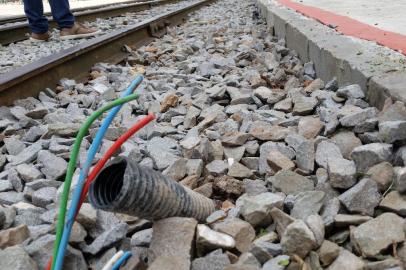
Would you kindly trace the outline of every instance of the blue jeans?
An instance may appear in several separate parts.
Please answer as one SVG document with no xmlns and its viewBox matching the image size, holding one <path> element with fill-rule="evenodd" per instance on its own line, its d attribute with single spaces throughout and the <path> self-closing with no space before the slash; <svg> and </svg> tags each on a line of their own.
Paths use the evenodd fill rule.
<svg viewBox="0 0 406 270">
<path fill-rule="evenodd" d="M 29 22 L 30 27 L 32 32 L 37 34 L 46 33 L 48 30 L 48 22 L 47 18 L 43 15 L 43 5 L 42 0 L 24 0 L 24 9 Z M 74 17 L 70 10 L 69 1 L 67 0 L 49 0 L 53 18 L 57 23 L 60 28 L 71 28 L 74 24 Z"/>
</svg>

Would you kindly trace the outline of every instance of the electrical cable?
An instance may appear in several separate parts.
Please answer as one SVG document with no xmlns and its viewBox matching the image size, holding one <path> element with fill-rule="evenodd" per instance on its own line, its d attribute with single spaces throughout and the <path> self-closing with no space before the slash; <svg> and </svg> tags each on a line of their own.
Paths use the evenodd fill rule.
<svg viewBox="0 0 406 270">
<path fill-rule="evenodd" d="M 54 246 L 51 267 L 55 266 L 53 258 L 56 258 L 62 235 L 65 222 L 65 218 L 70 188 L 74 172 L 76 167 L 77 157 L 79 153 L 81 143 L 88 130 L 94 121 L 98 118 L 105 112 L 119 105 L 126 103 L 135 99 L 140 96 L 137 94 L 133 94 L 126 97 L 118 99 L 106 105 L 95 112 L 87 119 L 80 129 L 76 137 L 72 152 L 71 153 L 70 158 L 67 169 L 59 210 L 58 219 L 56 230 L 56 238 Z"/>
<path fill-rule="evenodd" d="M 116 261 L 111 269 L 112 270 L 119 270 L 122 265 L 126 263 L 125 262 L 132 256 L 132 253 L 129 251 L 128 251 L 123 254 L 125 255 L 123 255 Z"/>
<path fill-rule="evenodd" d="M 115 143 L 111 146 L 105 154 L 99 161 L 90 173 L 84 186 L 83 189 L 80 200 L 77 210 L 76 215 L 78 214 L 82 204 L 86 198 L 89 189 L 91 184 L 96 177 L 107 162 L 113 155 L 121 146 L 124 142 L 128 140 L 131 136 L 150 122 L 156 118 L 153 114 L 149 114 L 149 115 L 145 117 L 132 126 L 129 130 L 117 139 Z"/>
<path fill-rule="evenodd" d="M 156 118 L 152 113 L 134 124 L 131 128 L 116 141 L 108 150 L 105 154 L 98 162 L 94 168 L 91 171 L 84 185 L 80 199 L 80 200 L 76 209 L 75 220 L 77 215 L 78 214 L 83 203 L 86 198 L 91 183 L 96 177 L 100 171 L 111 157 L 125 141 L 129 139 L 132 135 L 141 129 L 145 126 L 150 122 Z M 51 257 L 45 270 L 51 270 L 52 257 Z"/>
<path fill-rule="evenodd" d="M 125 253 L 122 250 L 118 251 L 115 255 L 114 254 L 111 258 L 103 267 L 102 270 L 111 270 L 113 266 L 118 261 L 124 254 Z"/>
<path fill-rule="evenodd" d="M 73 224 L 75 220 L 75 215 L 76 211 L 80 198 L 82 192 L 83 186 L 87 176 L 93 160 L 98 150 L 106 132 L 111 123 L 123 105 L 119 105 L 112 109 L 104 120 L 95 137 L 88 151 L 87 158 L 84 166 L 80 172 L 79 179 L 74 192 L 73 195 L 63 231 L 62 237 L 59 245 L 56 258 L 54 260 L 54 265 L 53 269 L 58 270 L 62 269 L 65 251 L 68 244 Z M 142 82 L 143 78 L 142 76 L 137 76 L 123 94 L 122 97 L 125 97 L 133 93 L 136 87 Z"/>
</svg>

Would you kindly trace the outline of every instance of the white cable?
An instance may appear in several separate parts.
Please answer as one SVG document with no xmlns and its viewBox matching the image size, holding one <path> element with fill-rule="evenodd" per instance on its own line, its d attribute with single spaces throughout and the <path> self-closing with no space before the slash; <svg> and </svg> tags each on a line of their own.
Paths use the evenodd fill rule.
<svg viewBox="0 0 406 270">
<path fill-rule="evenodd" d="M 103 270 L 111 270 L 113 265 L 114 265 L 117 260 L 122 256 L 123 256 L 124 252 L 121 250 L 119 251 L 113 256 L 112 257 L 104 266 L 102 269 Z"/>
</svg>

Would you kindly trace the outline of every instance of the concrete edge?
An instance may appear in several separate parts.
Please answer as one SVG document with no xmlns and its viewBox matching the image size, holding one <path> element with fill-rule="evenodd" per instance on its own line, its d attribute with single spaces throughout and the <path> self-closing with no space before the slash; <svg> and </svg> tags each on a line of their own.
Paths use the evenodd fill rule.
<svg viewBox="0 0 406 270">
<path fill-rule="evenodd" d="M 267 22 L 272 32 L 279 38 L 285 39 L 287 47 L 295 50 L 303 62 L 313 61 L 319 78 L 327 81 L 336 76 L 340 85 L 344 85 L 356 83 L 360 85 L 365 92 L 370 104 L 381 110 L 387 97 L 406 102 L 406 56 L 385 47 L 380 46 L 375 43 L 342 35 L 325 25 L 278 4 L 273 0 L 256 0 L 260 14 Z"/>
</svg>

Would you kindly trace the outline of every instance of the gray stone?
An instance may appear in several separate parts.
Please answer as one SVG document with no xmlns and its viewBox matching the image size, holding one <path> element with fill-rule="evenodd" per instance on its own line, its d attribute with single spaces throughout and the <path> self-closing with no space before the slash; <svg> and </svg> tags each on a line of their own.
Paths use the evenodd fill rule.
<svg viewBox="0 0 406 270">
<path fill-rule="evenodd" d="M 15 136 L 11 136 L 13 137 L 5 138 L 3 139 L 7 151 L 9 154 L 14 156 L 19 154 L 20 153 L 26 148 L 23 142 L 22 142 Z"/>
<path fill-rule="evenodd" d="M 182 179 L 186 176 L 187 170 L 186 163 L 187 165 L 187 160 L 183 158 L 180 158 L 173 163 L 167 168 L 164 170 L 163 174 L 166 175 L 172 179 L 176 181 L 178 181 Z"/>
<path fill-rule="evenodd" d="M 204 166 L 203 160 L 199 159 L 188 159 L 186 165 L 186 174 L 190 176 L 191 175 L 195 175 L 199 177 L 200 177 L 203 171 L 203 164 Z"/>
<path fill-rule="evenodd" d="M 314 185 L 313 181 L 309 179 L 294 172 L 287 170 L 281 170 L 270 180 L 274 189 L 282 192 L 286 194 L 292 194 L 294 195 L 304 191 L 309 191 L 314 190 Z"/>
<path fill-rule="evenodd" d="M 339 148 L 335 143 L 327 141 L 321 141 L 317 146 L 317 148 L 315 156 L 315 160 L 318 165 L 326 169 L 327 169 L 328 165 L 328 159 L 333 158 L 343 158 L 343 157 Z"/>
<path fill-rule="evenodd" d="M 391 270 L 401 270 L 403 269 L 401 260 L 390 257 L 381 261 L 371 262 L 367 262 L 367 269 L 374 270 L 386 269 Z"/>
<path fill-rule="evenodd" d="M 13 186 L 9 180 L 0 180 L 0 192 L 9 191 L 13 189 Z"/>
<path fill-rule="evenodd" d="M 176 269 L 190 269 L 190 262 L 193 250 L 193 244 L 197 223 L 196 219 L 188 218 L 173 217 L 160 220 L 153 224 L 153 234 L 152 239 L 148 253 L 149 262 L 154 262 L 159 256 L 170 257 L 176 257 L 179 261 L 180 268 L 173 268 Z M 159 270 L 163 268 L 155 268 Z"/>
<path fill-rule="evenodd" d="M 382 200 L 379 205 L 382 208 L 389 211 L 394 212 L 403 217 L 406 217 L 406 197 L 398 192 L 399 191 L 393 191 L 389 193 L 382 199 Z"/>
<path fill-rule="evenodd" d="M 16 211 L 14 207 L 0 207 L 0 213 L 1 211 L 0 217 L 1 215 L 0 219 L 2 219 L 2 220 L 0 228 L 5 229 L 7 229 L 11 227 L 11 225 L 13 225 L 16 214 Z"/>
<path fill-rule="evenodd" d="M 276 110 L 286 112 L 291 112 L 292 108 L 292 99 L 290 98 L 286 98 L 276 103 L 273 108 Z"/>
<path fill-rule="evenodd" d="M 368 119 L 361 123 L 360 123 L 354 127 L 353 131 L 356 133 L 372 132 L 375 131 L 376 128 L 378 124 L 378 119 L 376 118 L 370 118 L 372 119 Z"/>
<path fill-rule="evenodd" d="M 368 178 L 364 178 L 351 188 L 349 189 L 338 197 L 340 201 L 351 213 L 355 213 L 373 216 L 375 207 L 379 204 L 381 197 L 376 182 Z"/>
<path fill-rule="evenodd" d="M 281 239 L 281 243 L 284 253 L 291 255 L 296 254 L 302 258 L 305 258 L 309 252 L 317 247 L 316 240 L 313 233 L 307 226 L 303 220 L 297 220 L 288 225 Z"/>
<path fill-rule="evenodd" d="M 38 265 L 38 269 L 44 269 L 49 261 L 49 256 L 52 252 L 53 247 L 56 236 L 47 234 L 42 236 L 35 240 L 25 247 L 25 249 Z M 87 265 L 82 253 L 82 252 L 69 246 L 68 246 L 65 254 L 65 258 L 63 266 L 63 269 L 74 270 L 87 270 Z"/>
<path fill-rule="evenodd" d="M 131 246 L 136 246 L 149 247 L 150 244 L 152 239 L 153 230 L 154 229 L 150 228 L 134 233 L 131 237 Z"/>
<path fill-rule="evenodd" d="M 13 191 L 9 191 L 5 192 L 1 192 L 0 195 L 0 204 L 11 205 L 18 202 L 22 201 L 24 199 L 22 193 Z"/>
<path fill-rule="evenodd" d="M 380 192 L 385 192 L 389 187 L 393 180 L 394 174 L 394 170 L 392 166 L 389 162 L 382 162 L 373 166 L 367 171 L 366 175 L 376 182 L 378 185 Z M 400 186 L 398 181 L 398 183 L 398 190 Z"/>
<path fill-rule="evenodd" d="M 11 169 L 8 171 L 8 175 L 7 179 L 12 185 L 14 189 L 15 190 L 19 192 L 23 191 L 24 186 L 23 182 L 16 171 L 17 170 Z"/>
<path fill-rule="evenodd" d="M 399 147 L 399 148 L 395 154 L 394 161 L 393 160 L 394 165 L 399 166 L 406 166 L 406 145 Z"/>
<path fill-rule="evenodd" d="M 198 137 L 191 136 L 186 138 L 180 142 L 180 146 L 183 146 L 181 147 L 187 150 L 190 150 L 196 147 L 201 141 L 202 140 Z"/>
<path fill-rule="evenodd" d="M 317 214 L 315 214 L 308 216 L 305 221 L 307 223 L 306 224 L 313 233 L 318 247 L 321 246 L 325 236 L 325 226 L 322 217 Z"/>
<path fill-rule="evenodd" d="M 227 234 L 215 231 L 211 229 L 206 225 L 202 224 L 198 224 L 196 232 L 196 245 L 198 253 L 202 253 L 209 250 L 214 250 L 218 248 L 227 249 L 231 249 L 235 248 L 235 242 L 234 238 Z"/>
<path fill-rule="evenodd" d="M 240 163 L 238 162 L 233 162 L 231 166 L 228 169 L 228 175 L 232 177 L 239 178 L 249 178 L 253 175 L 252 171 Z"/>
<path fill-rule="evenodd" d="M 400 101 L 396 101 L 396 102 L 386 108 L 380 113 L 379 118 L 379 123 L 382 123 L 388 121 L 400 121 L 406 119 L 406 108 L 404 103 Z"/>
<path fill-rule="evenodd" d="M 296 161 L 297 167 L 305 171 L 311 172 L 314 170 L 315 154 L 315 150 L 313 141 L 307 140 L 305 140 L 299 144 L 297 148 L 295 148 L 296 152 Z"/>
<path fill-rule="evenodd" d="M 0 248 L 3 249 L 8 247 L 17 245 L 22 244 L 25 240 L 29 238 L 29 231 L 26 225 L 21 225 L 16 227 L 7 229 L 0 232 Z"/>
<path fill-rule="evenodd" d="M 341 214 L 337 214 L 334 218 L 334 225 L 337 227 L 347 227 L 355 225 L 359 225 L 372 219 L 372 217 L 363 215 L 357 215 Z"/>
<path fill-rule="evenodd" d="M 43 151 L 39 151 L 37 160 L 41 163 L 43 167 L 42 166 L 41 172 L 49 179 L 55 180 L 59 180 L 65 176 L 66 172 L 68 163 L 62 158 L 59 157 L 55 155 L 48 151 L 42 150 Z"/>
<path fill-rule="evenodd" d="M 348 189 L 356 183 L 356 171 L 355 162 L 341 158 L 328 158 L 328 172 L 330 183 L 332 187 L 337 188 Z"/>
<path fill-rule="evenodd" d="M 206 165 L 206 167 L 205 167 L 208 173 L 214 176 L 218 176 L 226 174 L 228 167 L 227 163 L 221 160 L 215 160 Z"/>
<path fill-rule="evenodd" d="M 307 191 L 305 192 L 297 193 L 293 208 L 290 215 L 294 218 L 299 219 L 306 220 L 309 215 L 318 214 L 323 204 L 325 193 L 321 191 Z"/>
<path fill-rule="evenodd" d="M 334 219 L 340 210 L 341 205 L 339 200 L 335 197 L 333 197 L 333 198 L 325 202 L 325 205 L 321 212 L 321 215 L 323 219 L 325 225 L 327 229 L 331 228 L 334 223 Z"/>
<path fill-rule="evenodd" d="M 23 138 L 24 141 L 29 142 L 34 142 L 36 141 L 48 131 L 47 127 L 45 126 L 35 126 L 30 128 Z"/>
<path fill-rule="evenodd" d="M 355 148 L 362 145 L 362 144 L 361 140 L 357 137 L 356 137 L 354 133 L 349 131 L 340 131 L 331 137 L 331 141 L 337 145 L 339 147 L 340 151 L 345 159 L 351 159 L 351 153 L 353 150 Z"/>
<path fill-rule="evenodd" d="M 388 121 L 379 124 L 379 133 L 384 142 L 388 143 L 392 143 L 396 141 L 406 140 L 406 121 Z"/>
<path fill-rule="evenodd" d="M 268 155 L 267 160 L 268 164 L 273 171 L 277 172 L 283 169 L 284 170 L 292 170 L 295 168 L 295 164 L 287 157 L 277 150 L 271 150 Z"/>
<path fill-rule="evenodd" d="M 70 243 L 76 244 L 84 242 L 85 239 L 87 235 L 87 233 L 86 231 L 80 223 L 76 222 L 74 222 L 71 233 L 70 237 L 69 242 Z M 52 220 L 55 215 L 55 213 L 53 210 Z"/>
<path fill-rule="evenodd" d="M 299 120 L 298 127 L 298 131 L 299 135 L 300 135 L 307 139 L 313 139 L 318 135 L 319 135 L 322 130 L 324 126 L 323 121 L 322 123 L 318 117 L 310 116 L 305 116 L 307 117 L 303 117 Z"/>
<path fill-rule="evenodd" d="M 383 213 L 383 214 L 374 219 L 364 223 L 353 230 L 353 239 L 354 243 L 360 250 L 361 254 L 365 257 L 373 257 L 379 254 L 381 251 L 394 243 L 399 243 L 405 241 L 404 224 L 404 220 L 400 217 L 395 214 L 391 213 Z"/>
<path fill-rule="evenodd" d="M 405 194 L 406 186 L 406 167 L 396 167 L 395 174 L 395 179 L 397 186 L 397 190 L 403 194 L 404 192 Z"/>
<path fill-rule="evenodd" d="M 256 195 L 267 192 L 268 191 L 265 184 L 266 184 L 265 181 L 261 180 L 255 180 L 245 179 L 243 180 L 245 193 L 250 196 Z"/>
<path fill-rule="evenodd" d="M 231 147 L 244 145 L 245 143 L 251 136 L 250 134 L 239 132 L 233 132 L 231 133 L 225 134 L 222 139 L 222 141 L 223 145 Z"/>
<path fill-rule="evenodd" d="M 261 265 L 254 255 L 250 252 L 245 252 L 240 255 L 237 262 L 233 265 L 237 265 L 243 267 L 258 267 L 255 269 L 260 269 Z M 242 267 L 241 269 L 243 269 Z"/>
<path fill-rule="evenodd" d="M 372 143 L 356 147 L 351 154 L 352 159 L 354 160 L 357 168 L 357 172 L 363 173 L 367 172 L 368 169 L 374 165 L 384 161 L 390 161 L 392 156 L 392 145 L 388 144 L 380 143 Z"/>
<path fill-rule="evenodd" d="M 23 180 L 26 182 L 30 182 L 34 180 L 39 179 L 42 177 L 42 173 L 34 166 L 29 164 L 20 164 L 15 168 L 22 180 Z"/>
<path fill-rule="evenodd" d="M 282 236 L 285 231 L 287 226 L 292 223 L 295 219 L 294 219 L 287 214 L 285 213 L 281 210 L 277 208 L 273 208 L 270 213 L 272 218 L 275 223 L 276 227 L 276 231 L 278 232 L 279 237 L 283 237 Z"/>
<path fill-rule="evenodd" d="M 304 90 L 306 93 L 310 93 L 314 92 L 319 91 L 324 88 L 324 81 L 319 78 L 316 79 L 311 82 L 311 83 L 306 86 Z"/>
<path fill-rule="evenodd" d="M 261 264 L 265 263 L 267 261 L 272 258 L 282 254 L 283 250 L 281 244 L 277 244 L 264 241 L 259 241 L 261 242 L 254 242 L 251 248 L 250 253 L 252 253 Z"/>
<path fill-rule="evenodd" d="M 23 151 L 22 151 L 18 154 L 9 158 L 10 163 L 15 166 L 24 163 L 29 163 L 35 160 L 37 157 L 39 151 L 42 150 L 42 146 L 41 143 L 37 142 L 39 143 L 35 143 L 28 147 Z"/>
<path fill-rule="evenodd" d="M 304 67 L 304 74 L 312 78 L 316 78 L 316 72 L 314 68 L 314 63 L 312 62 L 308 62 L 306 63 L 305 63 L 303 67 Z"/>
<path fill-rule="evenodd" d="M 272 220 L 270 215 L 270 211 L 275 207 L 281 209 L 283 206 L 284 197 L 278 194 L 267 192 L 252 196 L 240 197 L 241 203 L 241 208 L 240 212 L 246 221 L 250 223 L 254 227 L 263 225 L 264 226 L 269 225 Z"/>
<path fill-rule="evenodd" d="M 168 167 L 172 164 L 177 160 L 180 158 L 177 156 L 171 151 L 160 148 L 158 145 L 154 145 L 153 143 L 149 143 L 148 145 L 147 143 L 147 152 L 154 162 L 159 170 L 162 170 Z"/>
<path fill-rule="evenodd" d="M 21 246 L 12 246 L 0 251 L 0 269 L 4 269 L 4 270 L 8 269 L 19 270 L 27 270 L 25 269 L 35 270 L 39 269 L 37 264 L 27 253 Z"/>
<path fill-rule="evenodd" d="M 361 111 L 350 114 L 343 117 L 339 119 L 341 125 L 345 127 L 353 127 L 358 125 L 369 119 L 376 117 L 378 112 L 376 108 L 370 107 L 369 108 L 363 109 Z"/>
<path fill-rule="evenodd" d="M 57 190 L 55 187 L 45 187 L 35 191 L 32 195 L 32 201 L 35 206 L 41 207 L 45 208 L 48 204 L 52 203 L 55 197 Z"/>
<path fill-rule="evenodd" d="M 95 238 L 95 239 L 90 245 L 86 245 L 82 247 L 83 252 L 89 253 L 93 255 L 95 255 L 104 249 L 110 247 L 114 244 L 121 240 L 126 236 L 128 229 L 128 225 L 125 223 L 118 223 Z"/>
<path fill-rule="evenodd" d="M 256 121 L 251 124 L 250 134 L 254 137 L 260 140 L 265 141 L 280 141 L 285 139 L 287 135 L 291 132 L 291 128 L 287 128 L 277 125 L 273 125 L 263 121 Z"/>
<path fill-rule="evenodd" d="M 337 96 L 342 97 L 348 99 L 353 98 L 357 99 L 358 98 L 364 98 L 365 96 L 365 95 L 360 86 L 356 84 L 352 84 L 354 85 L 343 86 L 345 87 L 340 87 L 336 92 Z"/>
<path fill-rule="evenodd" d="M 328 270 L 340 270 L 344 269 L 349 270 L 361 270 L 365 269 L 365 264 L 360 258 L 356 256 L 352 253 L 345 249 L 341 249 L 339 255 L 327 269 Z"/>
<path fill-rule="evenodd" d="M 228 218 L 223 221 L 213 224 L 214 230 L 227 234 L 233 237 L 235 241 L 235 245 L 237 250 L 241 252 L 245 252 L 249 250 L 251 244 L 255 237 L 255 231 L 253 227 L 247 222 L 237 218 Z"/>
<path fill-rule="evenodd" d="M 294 159 L 295 153 L 293 149 L 287 146 L 284 143 L 266 142 L 261 145 L 260 149 L 259 170 L 260 174 L 264 174 L 268 173 L 271 169 L 268 164 L 267 162 L 267 158 L 272 150 L 276 150 L 278 151 L 290 159 Z"/>
<path fill-rule="evenodd" d="M 298 96 L 297 98 L 293 99 L 294 105 L 293 110 L 293 114 L 298 115 L 306 115 L 311 114 L 318 103 L 318 101 L 316 98 L 312 97 L 310 97 Z"/>
<path fill-rule="evenodd" d="M 227 147 L 224 148 L 224 154 L 227 159 L 231 158 L 234 159 L 235 162 L 240 162 L 241 158 L 242 158 L 245 152 L 245 146 L 241 146 L 239 147 L 235 147 L 231 148 Z"/>
<path fill-rule="evenodd" d="M 322 266 L 327 266 L 329 265 L 339 256 L 340 252 L 340 247 L 336 244 L 330 241 L 326 240 L 324 240 L 318 251 L 319 256 Z"/>
<path fill-rule="evenodd" d="M 271 259 L 264 264 L 262 268 L 264 270 L 284 270 L 290 262 L 290 257 L 286 255 L 280 255 L 273 258 Z"/>
<path fill-rule="evenodd" d="M 192 263 L 192 270 L 224 270 L 227 266 L 231 264 L 230 260 L 226 254 L 223 254 L 221 250 L 217 250 L 210 253 L 204 257 L 194 259 Z"/>
</svg>

